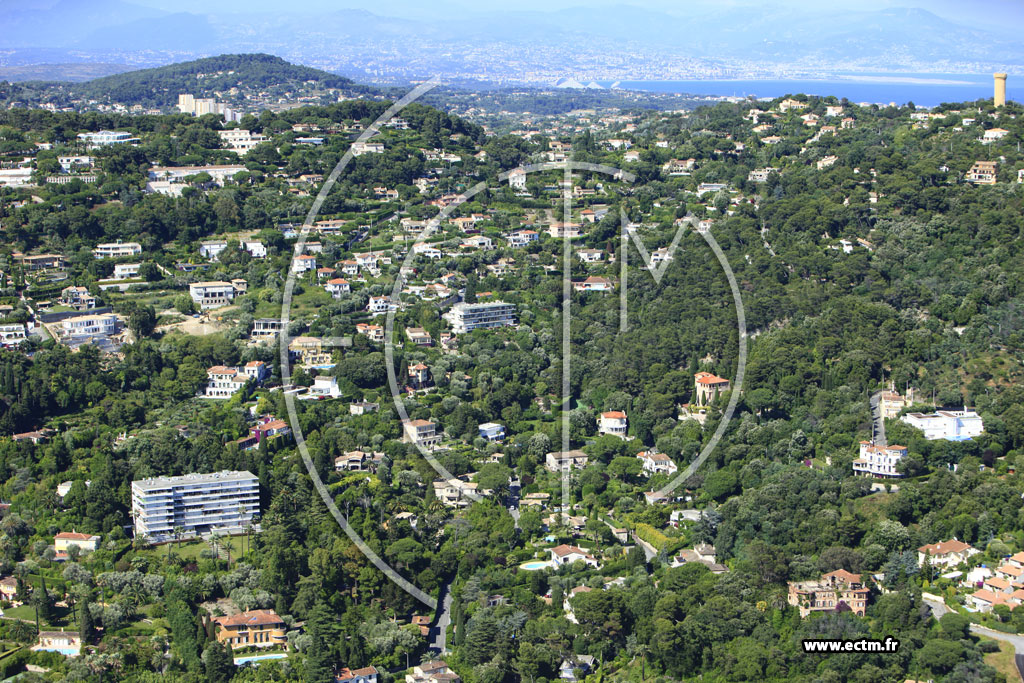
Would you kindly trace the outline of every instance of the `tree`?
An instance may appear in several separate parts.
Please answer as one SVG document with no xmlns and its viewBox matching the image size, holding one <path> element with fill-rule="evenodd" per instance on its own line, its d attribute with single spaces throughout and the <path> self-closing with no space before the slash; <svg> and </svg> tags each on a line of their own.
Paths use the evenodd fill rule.
<svg viewBox="0 0 1024 683">
<path fill-rule="evenodd" d="M 79 604 L 79 634 L 83 645 L 91 642 L 93 636 L 94 628 L 92 615 L 90 609 L 90 602 L 86 596 Z"/>
<path fill-rule="evenodd" d="M 201 657 L 205 667 L 206 680 L 210 683 L 225 683 L 232 678 L 235 668 L 232 651 L 227 643 L 220 643 L 212 639 L 206 646 Z"/>
<path fill-rule="evenodd" d="M 156 313 L 153 305 L 133 305 L 128 317 L 128 326 L 136 338 L 139 339 L 150 336 L 155 328 L 156 324 Z"/>
<path fill-rule="evenodd" d="M 304 683 L 330 683 L 334 680 L 333 669 L 332 644 L 334 642 L 328 609 L 322 600 L 318 600 L 311 611 L 306 626 L 310 641 L 306 651 L 304 666 Z"/>
</svg>

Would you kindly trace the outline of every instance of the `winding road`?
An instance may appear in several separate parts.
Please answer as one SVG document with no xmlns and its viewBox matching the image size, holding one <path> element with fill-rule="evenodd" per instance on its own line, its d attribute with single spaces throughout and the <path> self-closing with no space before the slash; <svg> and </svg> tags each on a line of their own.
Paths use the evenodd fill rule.
<svg viewBox="0 0 1024 683">
<path fill-rule="evenodd" d="M 1015 661 L 1020 679 L 1024 682 L 1024 635 L 1000 632 L 972 623 L 969 628 L 972 633 L 1009 643 L 1015 648 Z M 926 593 L 922 593 L 922 597 L 931 610 L 933 616 L 937 619 L 951 611 L 939 597 Z"/>
</svg>

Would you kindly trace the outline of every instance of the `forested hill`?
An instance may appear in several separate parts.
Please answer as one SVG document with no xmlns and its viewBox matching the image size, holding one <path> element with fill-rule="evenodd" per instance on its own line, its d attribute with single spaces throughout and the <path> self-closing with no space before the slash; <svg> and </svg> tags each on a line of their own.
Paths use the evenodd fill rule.
<svg viewBox="0 0 1024 683">
<path fill-rule="evenodd" d="M 33 102 L 32 93 L 43 98 L 56 92 L 71 100 L 90 100 L 148 107 L 167 107 L 175 105 L 179 93 L 190 93 L 198 97 L 225 97 L 234 88 L 243 95 L 292 91 L 337 89 L 349 94 L 371 92 L 371 88 L 357 84 L 349 79 L 310 67 L 293 64 L 276 56 L 265 54 L 227 54 L 154 68 L 138 70 L 103 77 L 77 84 L 57 83 L 22 83 L 23 95 Z"/>
</svg>

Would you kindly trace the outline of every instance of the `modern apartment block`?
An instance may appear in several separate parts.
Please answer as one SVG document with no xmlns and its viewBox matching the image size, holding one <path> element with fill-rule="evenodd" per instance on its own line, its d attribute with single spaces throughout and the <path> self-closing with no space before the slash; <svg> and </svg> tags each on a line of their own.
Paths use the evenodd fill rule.
<svg viewBox="0 0 1024 683">
<path fill-rule="evenodd" d="M 517 309 L 515 304 L 494 301 L 483 303 L 458 303 L 443 316 L 452 326 L 456 334 L 466 333 L 475 329 L 487 329 L 514 325 Z"/>
<path fill-rule="evenodd" d="M 119 242 L 98 244 L 93 252 L 96 259 L 113 258 L 121 258 L 125 257 L 136 256 L 142 253 L 142 249 L 141 244 L 134 242 Z"/>
<path fill-rule="evenodd" d="M 134 520 L 136 537 L 143 535 L 155 541 L 175 539 L 175 529 L 182 529 L 182 537 L 191 537 L 218 531 L 242 530 L 259 512 L 259 480 L 248 471 L 222 471 L 208 474 L 194 474 L 172 477 L 162 477 L 132 481 L 132 516 Z"/>
</svg>

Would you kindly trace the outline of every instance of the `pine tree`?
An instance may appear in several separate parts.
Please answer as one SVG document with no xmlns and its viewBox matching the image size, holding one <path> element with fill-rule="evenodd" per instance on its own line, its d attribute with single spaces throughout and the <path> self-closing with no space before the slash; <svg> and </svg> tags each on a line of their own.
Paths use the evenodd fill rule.
<svg viewBox="0 0 1024 683">
<path fill-rule="evenodd" d="M 93 634 L 93 624 L 88 597 L 84 597 L 79 606 L 81 616 L 79 620 L 79 633 L 81 641 L 83 645 L 91 642 Z"/>
<path fill-rule="evenodd" d="M 334 680 L 331 644 L 333 640 L 331 633 L 330 615 L 322 600 L 318 600 L 311 611 L 306 626 L 311 641 L 306 651 L 304 683 L 330 683 Z"/>
<path fill-rule="evenodd" d="M 463 644 L 465 640 L 465 615 L 461 600 L 456 599 L 454 607 L 455 613 L 454 646 L 459 646 Z"/>
</svg>

